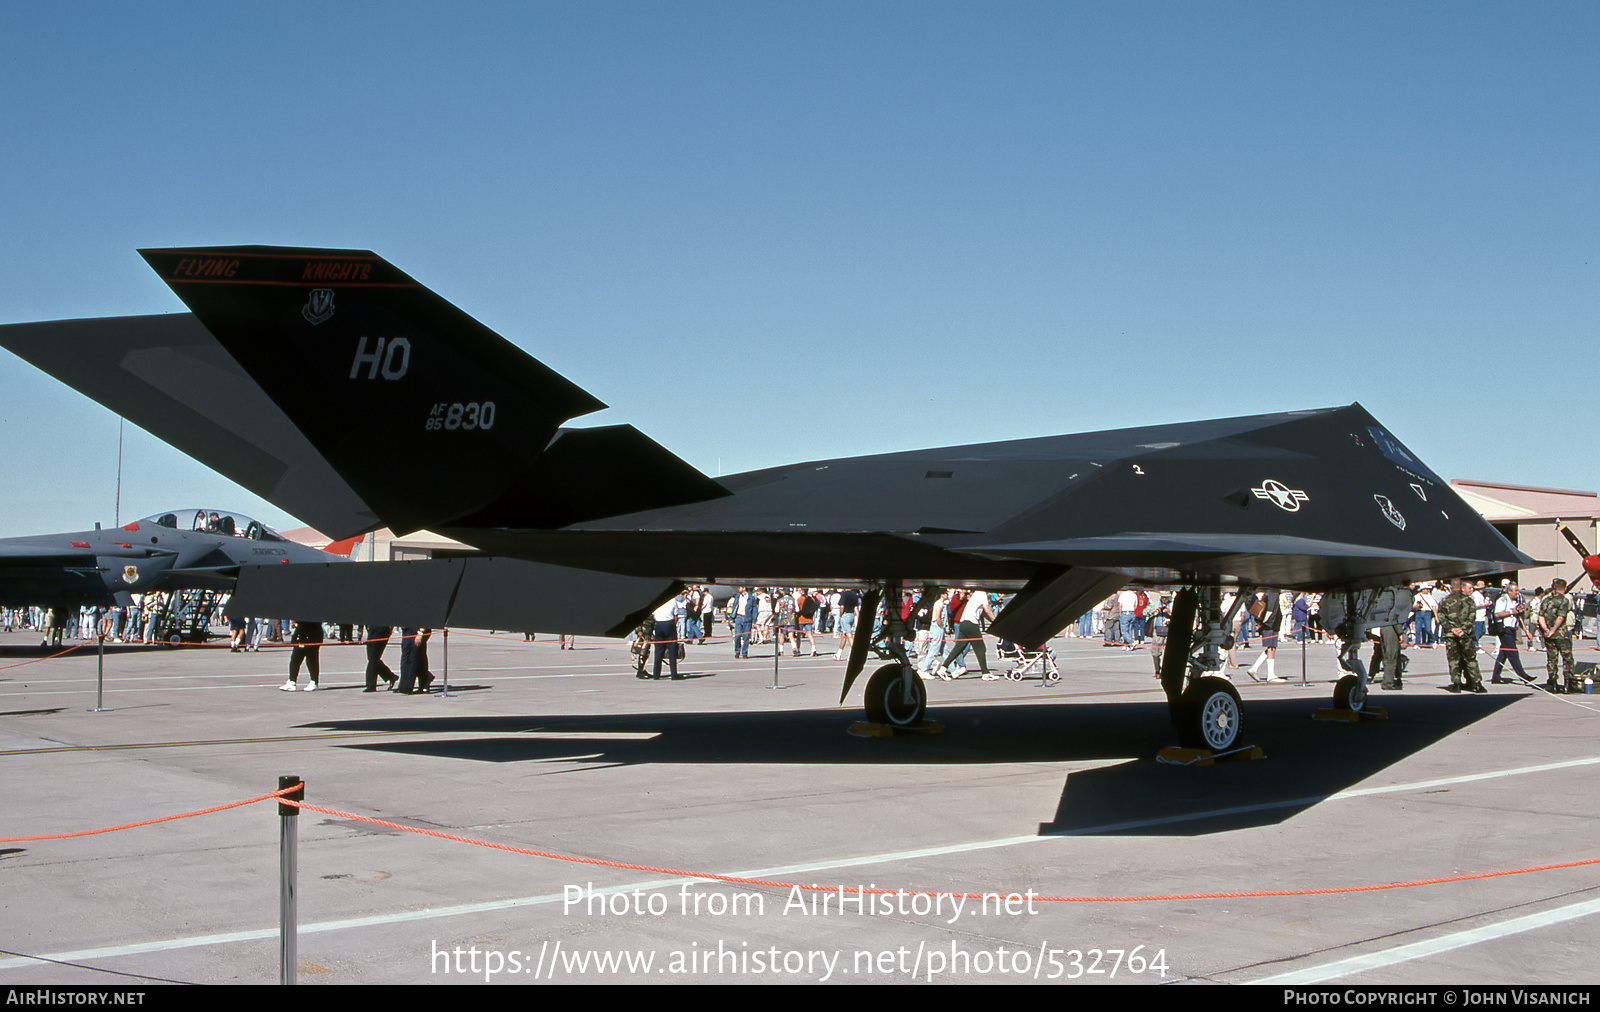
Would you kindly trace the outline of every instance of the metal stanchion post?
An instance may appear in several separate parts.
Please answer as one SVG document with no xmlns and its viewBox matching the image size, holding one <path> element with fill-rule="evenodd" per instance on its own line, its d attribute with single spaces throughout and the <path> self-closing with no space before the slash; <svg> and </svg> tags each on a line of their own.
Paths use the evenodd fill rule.
<svg viewBox="0 0 1600 1012">
<path fill-rule="evenodd" d="M 97 636 L 98 642 L 98 658 L 97 679 L 96 706 L 87 712 L 105 712 L 106 708 L 103 707 L 104 643 L 104 634 Z"/>
<path fill-rule="evenodd" d="M 1308 636 L 1308 631 L 1305 624 L 1302 624 L 1300 631 L 1300 636 L 1302 660 L 1302 677 L 1301 688 L 1307 687 L 1308 683 L 1306 644 Z"/>
<path fill-rule="evenodd" d="M 280 985 L 292 985 L 296 984 L 297 954 L 297 821 L 300 808 L 280 802 L 277 807 L 280 818 Z M 296 801 L 304 801 L 304 784 L 299 776 L 279 776 L 279 790 L 295 788 L 283 798 Z"/>
<path fill-rule="evenodd" d="M 451 697 L 449 682 L 448 656 L 449 631 L 447 626 L 442 628 L 443 679 L 443 688 L 439 696 L 444 697 Z"/>
<path fill-rule="evenodd" d="M 788 686 L 781 685 L 779 679 L 779 659 L 781 655 L 782 643 L 782 636 L 775 621 L 774 626 L 774 664 L 773 683 L 766 688 L 773 689 L 786 689 Z"/>
</svg>

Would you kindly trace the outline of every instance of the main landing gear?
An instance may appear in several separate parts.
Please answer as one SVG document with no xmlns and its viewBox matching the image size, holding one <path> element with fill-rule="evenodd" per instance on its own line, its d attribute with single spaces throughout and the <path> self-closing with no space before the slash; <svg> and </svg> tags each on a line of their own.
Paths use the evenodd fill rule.
<svg viewBox="0 0 1600 1012">
<path fill-rule="evenodd" d="M 921 723 L 926 709 L 927 695 L 925 684 L 910 664 L 891 663 L 881 666 L 869 679 L 864 692 L 864 703 L 867 720 L 896 728 L 909 728 Z"/>
<path fill-rule="evenodd" d="M 1181 745 L 1190 748 L 1203 748 L 1217 753 L 1230 751 L 1241 743 L 1244 726 L 1244 712 L 1241 699 L 1232 684 L 1222 677 L 1204 676 L 1193 681 L 1181 698 L 1178 712 L 1173 715 Z"/>
<path fill-rule="evenodd" d="M 1359 657 L 1359 649 L 1371 630 L 1391 626 L 1397 631 L 1409 617 L 1412 600 L 1411 592 L 1406 587 L 1387 587 L 1356 591 L 1330 592 L 1323 596 L 1321 611 L 1324 627 L 1332 629 L 1341 642 L 1338 659 L 1340 667 L 1349 673 L 1341 676 L 1335 686 L 1331 716 L 1318 711 L 1318 719 L 1338 719 L 1381 718 L 1385 716 L 1384 708 L 1369 706 L 1368 674 Z M 1406 667 L 1405 654 L 1396 648 L 1398 672 L 1391 672 L 1388 677 L 1397 679 Z"/>
<path fill-rule="evenodd" d="M 875 642 L 869 632 L 873 627 L 879 604 L 890 590 L 898 593 L 900 581 L 887 581 L 871 588 L 864 596 L 860 613 L 862 630 L 853 643 L 840 700 L 842 704 L 854 682 L 864 669 L 869 652 L 877 652 L 891 662 L 879 667 L 869 678 L 864 691 L 864 706 L 868 723 L 880 726 L 880 733 L 889 734 L 895 730 L 928 729 L 924 723 L 927 701 L 927 689 L 903 647 L 904 631 L 897 594 L 889 593 L 890 607 L 886 608 L 880 637 Z"/>
<path fill-rule="evenodd" d="M 1168 700 L 1172 722 L 1182 748 L 1204 750 L 1214 754 L 1232 752 L 1242 747 L 1245 722 L 1243 703 L 1231 682 L 1216 673 L 1221 663 L 1219 650 L 1230 646 L 1228 633 L 1233 615 L 1219 616 L 1220 588 L 1214 587 L 1180 590 L 1174 597 L 1160 679 Z M 1237 611 L 1246 597 L 1242 589 L 1234 601 L 1233 611 Z"/>
<path fill-rule="evenodd" d="M 1366 678 L 1355 674 L 1348 674 L 1341 677 L 1335 685 L 1333 700 L 1334 709 L 1359 713 L 1364 709 L 1368 698 Z"/>
</svg>

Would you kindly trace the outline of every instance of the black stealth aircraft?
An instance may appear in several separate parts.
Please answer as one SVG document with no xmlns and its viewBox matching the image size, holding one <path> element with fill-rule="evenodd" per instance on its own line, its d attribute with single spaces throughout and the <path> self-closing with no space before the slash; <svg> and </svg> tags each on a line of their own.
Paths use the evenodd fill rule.
<svg viewBox="0 0 1600 1012">
<path fill-rule="evenodd" d="M 811 462 L 710 479 L 629 425 L 571 429 L 562 423 L 605 406 L 370 251 L 244 246 L 141 251 L 147 261 L 195 315 L 99 322 L 100 330 L 180 331 L 191 346 L 213 338 L 249 377 L 251 404 L 274 403 L 303 438 L 272 478 L 297 490 L 283 506 L 337 538 L 385 524 L 399 532 L 428 528 L 497 555 L 634 578 L 701 582 L 864 586 L 866 615 L 903 586 L 960 584 L 1015 592 L 991 631 L 1026 646 L 1039 645 L 1111 591 L 1130 582 L 1178 586 L 1162 681 L 1182 739 L 1219 750 L 1235 744 L 1244 716 L 1235 690 L 1212 672 L 1231 617 L 1217 615 L 1221 586 L 1343 591 L 1352 636 L 1379 618 L 1381 590 L 1407 580 L 1508 570 L 1530 563 L 1359 405 Z M 902 653 L 867 681 L 868 715 L 899 725 L 920 721 L 927 693 Z M 869 637 L 859 637 L 846 672 L 845 693 L 865 665 Z M 173 442 L 173 421 L 144 425 Z M 70 369 L 50 370 L 77 387 Z"/>
</svg>

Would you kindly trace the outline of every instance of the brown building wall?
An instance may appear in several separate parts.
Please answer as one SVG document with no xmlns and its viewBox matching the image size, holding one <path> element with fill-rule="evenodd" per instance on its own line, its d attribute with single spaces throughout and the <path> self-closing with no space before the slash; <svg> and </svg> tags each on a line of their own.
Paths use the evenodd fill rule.
<svg viewBox="0 0 1600 1012">
<path fill-rule="evenodd" d="M 1584 576 L 1580 556 L 1556 528 L 1554 521 L 1532 521 L 1517 524 L 1517 546 L 1532 557 L 1544 561 L 1554 561 L 1555 565 L 1526 569 L 1519 574 L 1519 584 L 1529 587 L 1542 586 L 1548 587 L 1555 578 L 1560 577 L 1572 584 Z M 1592 552 L 1597 550 L 1597 526 L 1594 520 L 1567 521 L 1567 525 Z M 1590 590 L 1586 578 L 1581 589 Z"/>
</svg>

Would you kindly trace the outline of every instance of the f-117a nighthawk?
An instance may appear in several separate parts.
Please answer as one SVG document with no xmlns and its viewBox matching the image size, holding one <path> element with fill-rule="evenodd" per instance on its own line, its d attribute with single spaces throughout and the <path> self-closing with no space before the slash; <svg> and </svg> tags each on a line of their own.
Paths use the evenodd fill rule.
<svg viewBox="0 0 1600 1012">
<path fill-rule="evenodd" d="M 562 424 L 605 405 L 369 251 L 242 246 L 140 251 L 194 315 L 23 325 L 0 331 L 1 343 L 336 538 L 386 525 L 400 532 L 427 528 L 493 554 L 636 581 L 660 601 L 678 581 L 862 586 L 865 616 L 903 586 L 955 584 L 1015 592 L 990 630 L 1029 648 L 1041 644 L 1114 589 L 1129 583 L 1178 586 L 1161 681 L 1182 740 L 1221 751 L 1236 744 L 1244 716 L 1237 692 L 1214 670 L 1230 624 L 1218 607 L 1223 586 L 1320 590 L 1344 605 L 1348 638 L 1392 617 L 1401 581 L 1511 570 L 1531 563 L 1359 405 L 800 463 L 712 479 L 628 425 L 573 429 Z M 897 646 L 893 658 L 866 682 L 868 716 L 900 726 L 921 721 L 927 690 Z M 237 394 L 226 418 L 161 370 L 181 363 L 190 374 L 205 372 Z M 70 360 L 47 364 L 24 348 L 43 330 L 82 342 Z M 130 372 L 157 390 L 133 405 L 115 389 Z M 858 637 L 844 677 L 846 694 L 866 663 L 869 637 Z M 217 451 L 223 443 L 248 449 L 247 465 Z"/>
</svg>

